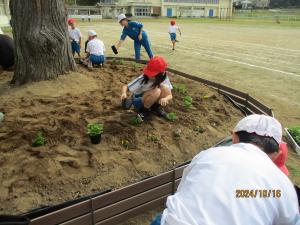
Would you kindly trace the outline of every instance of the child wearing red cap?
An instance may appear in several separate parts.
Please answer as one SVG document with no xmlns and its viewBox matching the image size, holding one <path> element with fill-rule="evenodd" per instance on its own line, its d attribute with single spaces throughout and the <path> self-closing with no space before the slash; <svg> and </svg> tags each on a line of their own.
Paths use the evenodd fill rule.
<svg viewBox="0 0 300 225">
<path fill-rule="evenodd" d="M 164 117 L 167 115 L 161 107 L 169 104 L 172 99 L 172 95 L 171 91 L 173 87 L 166 73 L 167 65 L 166 61 L 160 56 L 156 56 L 150 60 L 147 65 L 144 69 L 144 73 L 131 82 L 127 85 L 123 86 L 122 90 L 121 99 L 123 101 L 127 99 L 127 93 L 129 90 L 132 94 L 132 103 L 138 112 L 138 116 L 143 121 L 148 119 L 151 111 L 155 112 L 158 115 Z"/>
<path fill-rule="evenodd" d="M 76 20 L 72 18 L 68 19 L 68 25 L 70 26 L 69 33 L 69 37 L 71 41 L 71 44 L 73 56 L 77 53 L 80 59 L 80 57 L 81 39 L 82 36 L 80 31 L 79 28 L 75 27 L 75 24 Z"/>
<path fill-rule="evenodd" d="M 173 45 L 173 49 L 171 50 L 175 50 L 175 43 L 178 42 L 176 38 L 176 33 L 178 29 L 180 35 L 181 35 L 181 31 L 179 27 L 176 25 L 176 21 L 175 20 L 171 20 L 170 23 L 169 30 L 168 28 L 169 32 L 171 41 Z"/>
</svg>

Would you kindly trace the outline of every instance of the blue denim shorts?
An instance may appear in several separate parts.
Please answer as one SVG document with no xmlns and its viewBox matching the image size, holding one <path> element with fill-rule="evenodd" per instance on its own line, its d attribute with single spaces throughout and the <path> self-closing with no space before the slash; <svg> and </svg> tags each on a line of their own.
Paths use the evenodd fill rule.
<svg viewBox="0 0 300 225">
<path fill-rule="evenodd" d="M 142 100 L 143 94 L 143 93 L 141 94 L 134 94 L 133 97 L 133 103 L 134 107 L 138 110 L 140 110 L 144 107 L 143 104 Z"/>
<path fill-rule="evenodd" d="M 80 47 L 79 43 L 75 42 L 77 41 L 72 41 L 71 43 L 72 51 L 73 53 L 77 52 L 75 53 L 80 53 Z"/>
<path fill-rule="evenodd" d="M 89 58 L 90 60 L 93 64 L 103 64 L 105 60 L 105 57 L 102 55 L 99 56 L 95 55 L 92 54 L 92 56 L 91 54 Z"/>
<path fill-rule="evenodd" d="M 176 33 L 170 33 L 170 37 L 171 41 L 175 41 L 176 39 Z"/>
</svg>

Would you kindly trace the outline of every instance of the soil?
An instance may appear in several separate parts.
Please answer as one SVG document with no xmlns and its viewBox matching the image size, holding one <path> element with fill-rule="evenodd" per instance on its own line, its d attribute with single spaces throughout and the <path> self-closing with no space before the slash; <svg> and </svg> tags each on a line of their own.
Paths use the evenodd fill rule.
<svg viewBox="0 0 300 225">
<path fill-rule="evenodd" d="M 96 68 L 91 72 L 80 66 L 77 72 L 62 76 L 55 80 L 29 84 L 19 87 L 13 87 L 9 85 L 13 72 L 0 71 L 0 112 L 5 112 L 5 119 L 0 125 L 0 177 L 2 185 L 0 187 L 0 214 L 17 214 L 42 206 L 55 204 L 108 189 L 115 189 L 133 183 L 146 177 L 156 175 L 190 159 L 202 149 L 205 149 L 230 134 L 231 129 L 243 115 L 223 96 L 204 85 L 170 74 L 172 84 L 185 84 L 187 88 L 187 94 L 182 94 L 175 90 L 173 91 L 174 99 L 171 105 L 165 108 L 167 112 L 176 112 L 178 119 L 175 123 L 153 116 L 151 121 L 138 125 L 131 124 L 131 120 L 136 113 L 132 110 L 122 110 L 120 102 L 120 95 L 121 87 L 143 72 L 141 65 L 120 61 L 116 63 L 109 62 L 102 68 Z M 87 123 L 99 122 L 104 124 L 104 131 L 100 145 L 91 144 L 86 128 Z M 32 147 L 32 141 L 40 130 L 46 138 L 46 146 Z M 193 106 L 187 110 L 183 105 L 183 98 L 189 94 L 193 99 Z"/>
</svg>

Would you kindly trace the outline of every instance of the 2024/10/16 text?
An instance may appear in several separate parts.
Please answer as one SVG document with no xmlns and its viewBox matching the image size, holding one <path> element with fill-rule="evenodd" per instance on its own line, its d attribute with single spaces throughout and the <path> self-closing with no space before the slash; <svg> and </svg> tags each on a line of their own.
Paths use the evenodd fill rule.
<svg viewBox="0 0 300 225">
<path fill-rule="evenodd" d="M 281 190 L 269 190 L 265 189 L 261 190 L 253 190 L 241 189 L 237 189 L 236 192 L 236 198 L 258 198 L 256 197 L 263 198 L 280 198 L 281 196 Z"/>
</svg>

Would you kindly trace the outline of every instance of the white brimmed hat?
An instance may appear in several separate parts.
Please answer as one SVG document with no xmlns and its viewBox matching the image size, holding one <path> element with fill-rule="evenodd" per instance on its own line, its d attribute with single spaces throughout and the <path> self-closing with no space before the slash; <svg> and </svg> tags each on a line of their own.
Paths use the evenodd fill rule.
<svg viewBox="0 0 300 225">
<path fill-rule="evenodd" d="M 89 30 L 88 32 L 88 36 L 91 37 L 96 36 L 98 34 L 93 30 Z"/>
<path fill-rule="evenodd" d="M 117 18 L 118 22 L 119 24 L 122 20 L 127 18 L 125 14 L 120 14 L 120 16 L 119 14 Z"/>
<path fill-rule="evenodd" d="M 282 137 L 282 127 L 280 123 L 274 118 L 269 116 L 263 115 L 254 114 L 246 117 L 239 121 L 235 128 L 234 128 L 233 132 L 245 131 L 249 133 L 255 133 L 260 136 L 265 136 L 274 138 L 278 144 L 280 144 Z"/>
</svg>

